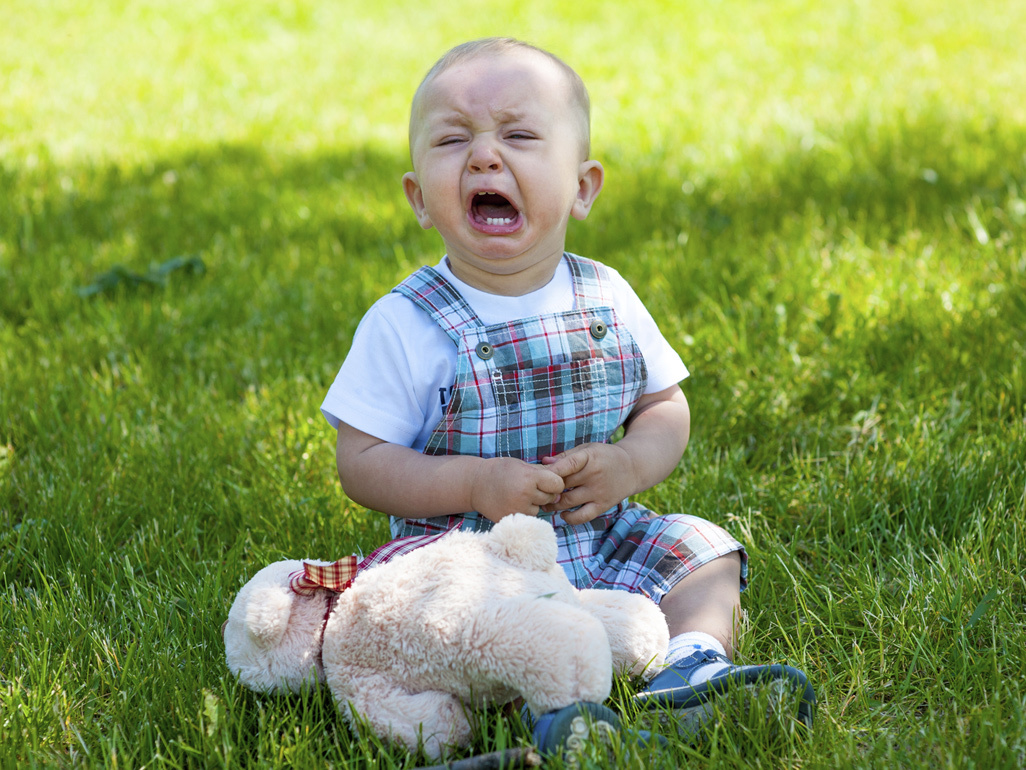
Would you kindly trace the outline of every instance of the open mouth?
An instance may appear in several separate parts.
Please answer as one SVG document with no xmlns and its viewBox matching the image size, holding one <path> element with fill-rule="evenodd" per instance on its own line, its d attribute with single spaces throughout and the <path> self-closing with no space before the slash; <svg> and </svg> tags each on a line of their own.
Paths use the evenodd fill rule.
<svg viewBox="0 0 1026 770">
<path fill-rule="evenodd" d="M 500 194 L 492 192 L 480 192 L 473 196 L 470 206 L 470 217 L 474 224 L 483 227 L 492 227 L 507 228 L 516 224 L 521 214 L 510 201 Z"/>
</svg>

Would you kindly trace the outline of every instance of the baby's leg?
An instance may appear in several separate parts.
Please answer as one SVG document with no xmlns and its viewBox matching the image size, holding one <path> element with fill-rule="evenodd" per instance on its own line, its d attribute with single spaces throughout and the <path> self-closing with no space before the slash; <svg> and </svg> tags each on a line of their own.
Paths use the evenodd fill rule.
<svg viewBox="0 0 1026 770">
<path fill-rule="evenodd" d="M 720 642 L 729 657 L 733 656 L 736 629 L 740 616 L 740 588 L 741 558 L 739 552 L 735 551 L 704 564 L 674 586 L 662 599 L 659 606 L 666 618 L 671 637 L 684 633 L 696 631 L 706 633 Z"/>
<path fill-rule="evenodd" d="M 371 674 L 350 679 L 346 687 L 347 694 L 337 696 L 340 708 L 350 725 L 356 727 L 353 712 L 368 723 L 375 734 L 414 750 L 422 740 L 425 754 L 433 759 L 444 756 L 446 746 L 465 746 L 469 744 L 471 728 L 463 704 L 452 694 L 433 691 L 408 693 L 384 675 Z"/>
</svg>

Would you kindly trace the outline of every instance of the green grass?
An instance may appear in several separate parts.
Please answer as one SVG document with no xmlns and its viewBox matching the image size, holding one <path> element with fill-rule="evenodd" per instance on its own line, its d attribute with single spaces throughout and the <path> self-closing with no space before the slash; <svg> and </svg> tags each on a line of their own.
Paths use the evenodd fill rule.
<svg viewBox="0 0 1026 770">
<path fill-rule="evenodd" d="M 5 766 L 418 766 L 424 759 L 385 748 L 367 734 L 349 735 L 325 691 L 272 699 L 244 691 L 225 670 L 219 628 L 237 588 L 258 568 L 279 557 L 332 557 L 379 544 L 386 522 L 346 500 L 334 476 L 334 437 L 317 410 L 365 308 L 415 266 L 438 259 L 438 241 L 418 228 L 401 196 L 407 102 L 422 73 L 447 46 L 483 34 L 513 34 L 555 50 L 579 69 L 593 92 L 595 155 L 607 165 L 607 187 L 589 221 L 572 228 L 570 248 L 613 264 L 631 280 L 690 367 L 694 437 L 678 472 L 642 499 L 660 510 L 693 512 L 726 524 L 750 549 L 754 580 L 743 601 L 750 620 L 739 651 L 745 661 L 787 660 L 809 672 L 821 700 L 816 730 L 808 741 L 768 735 L 761 724 L 723 725 L 708 743 L 634 758 L 635 767 L 1022 767 L 1026 762 L 1026 588 L 1021 567 L 1026 549 L 1026 64 L 1020 50 L 1026 10 L 1016 3 L 901 0 L 829 4 L 807 2 L 523 3 L 501 12 L 474 4 L 254 2 L 11 2 L 0 13 L 0 765 Z M 127 281 L 92 297 L 79 292 L 116 266 L 139 277 L 177 258 L 199 257 L 206 270 L 170 270 L 160 285 Z M 498 714 L 482 714 L 476 751 L 513 746 L 524 737 Z"/>
</svg>

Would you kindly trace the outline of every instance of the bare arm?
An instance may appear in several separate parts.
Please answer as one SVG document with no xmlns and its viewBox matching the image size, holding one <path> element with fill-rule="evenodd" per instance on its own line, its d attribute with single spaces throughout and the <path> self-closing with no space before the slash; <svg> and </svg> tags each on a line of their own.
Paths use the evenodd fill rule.
<svg viewBox="0 0 1026 770">
<path fill-rule="evenodd" d="M 624 437 L 615 444 L 590 443 L 573 448 L 553 458 L 542 458 L 547 467 L 560 475 L 569 489 L 556 503 L 545 506 L 545 510 L 562 510 L 581 506 L 578 510 L 563 512 L 563 518 L 570 524 L 582 523 L 596 517 L 627 497 L 650 488 L 661 482 L 676 468 L 688 443 L 690 432 L 690 412 L 686 398 L 678 385 L 674 385 L 662 391 L 642 397 L 628 419 Z"/>
<path fill-rule="evenodd" d="M 402 518 L 422 518 L 476 511 L 493 521 L 517 512 L 536 516 L 542 506 L 557 501 L 564 488 L 562 476 L 540 465 L 532 465 L 513 458 L 484 459 L 470 456 L 429 456 L 407 447 L 386 442 L 340 422 L 336 452 L 339 477 L 345 492 L 353 500 L 369 508 Z"/>
</svg>

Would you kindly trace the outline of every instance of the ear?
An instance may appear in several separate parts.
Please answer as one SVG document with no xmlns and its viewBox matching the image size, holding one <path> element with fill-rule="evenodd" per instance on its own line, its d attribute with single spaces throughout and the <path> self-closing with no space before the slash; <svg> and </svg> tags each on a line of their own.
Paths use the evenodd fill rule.
<svg viewBox="0 0 1026 770">
<path fill-rule="evenodd" d="M 521 514 L 514 514 L 502 518 L 484 538 L 486 548 L 507 563 L 527 570 L 546 571 L 557 566 L 557 545 L 553 527 L 543 520 Z"/>
<path fill-rule="evenodd" d="M 258 648 L 269 649 L 278 644 L 288 626 L 294 595 L 287 587 L 277 586 L 270 586 L 255 590 L 250 596 L 246 606 L 245 625 L 247 633 Z"/>
<path fill-rule="evenodd" d="M 588 160 L 580 165 L 578 174 L 579 182 L 577 197 L 571 210 L 571 214 L 575 219 L 584 220 L 588 215 L 593 204 L 601 191 L 604 181 L 604 169 L 598 161 Z"/>
<path fill-rule="evenodd" d="M 407 199 L 419 223 L 423 229 L 431 229 L 432 223 L 426 211 L 423 194 L 419 181 L 415 172 L 407 172 L 402 178 L 403 189 Z"/>
</svg>

